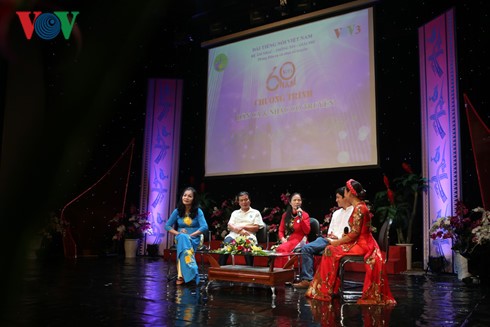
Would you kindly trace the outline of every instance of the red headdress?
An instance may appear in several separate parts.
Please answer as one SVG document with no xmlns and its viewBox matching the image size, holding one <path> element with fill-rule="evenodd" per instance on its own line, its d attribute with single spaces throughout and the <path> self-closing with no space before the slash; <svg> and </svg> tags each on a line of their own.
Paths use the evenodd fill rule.
<svg viewBox="0 0 490 327">
<path fill-rule="evenodd" d="M 350 179 L 346 182 L 346 186 L 353 195 L 356 196 L 358 195 L 356 191 L 353 187 L 351 183 L 355 180 L 352 179 Z"/>
</svg>

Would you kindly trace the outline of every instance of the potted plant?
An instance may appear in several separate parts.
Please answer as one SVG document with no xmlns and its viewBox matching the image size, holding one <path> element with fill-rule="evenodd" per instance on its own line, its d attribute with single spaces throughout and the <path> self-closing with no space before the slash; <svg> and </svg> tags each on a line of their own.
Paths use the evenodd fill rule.
<svg viewBox="0 0 490 327">
<path fill-rule="evenodd" d="M 474 236 L 472 240 L 474 242 L 481 246 L 488 246 L 490 243 L 490 210 L 486 210 L 480 207 L 472 209 L 472 212 L 480 213 L 481 217 L 478 225 L 471 231 Z"/>
<path fill-rule="evenodd" d="M 441 239 L 452 239 L 452 250 L 460 253 L 464 256 L 470 256 L 473 251 L 478 244 L 474 234 L 482 229 L 482 220 L 480 217 L 476 217 L 469 214 L 469 211 L 461 201 L 457 201 L 456 206 L 456 214 L 453 216 L 449 216 L 438 218 L 431 227 L 429 231 L 430 236 L 432 240 Z M 477 212 L 478 208 L 472 211 Z"/>
<path fill-rule="evenodd" d="M 113 240 L 120 241 L 124 241 L 125 257 L 135 257 L 138 243 L 142 239 L 145 234 L 152 234 L 152 229 L 151 224 L 147 219 L 150 212 L 138 214 L 135 207 L 131 207 L 129 216 L 120 212 L 110 221 L 117 226 L 115 235 L 113 236 Z"/>
<path fill-rule="evenodd" d="M 486 211 L 481 207 L 469 210 L 462 201 L 457 201 L 456 206 L 456 215 L 441 217 L 434 222 L 429 231 L 430 238 L 433 240 L 442 239 L 452 239 L 452 249 L 455 253 L 456 269 L 458 273 L 458 277 L 461 281 L 466 277 L 470 276 L 467 265 L 466 259 L 472 257 L 475 250 L 484 245 L 490 240 L 490 211 Z"/>
<path fill-rule="evenodd" d="M 53 213 L 51 213 L 49 221 L 46 222 L 46 224 L 40 233 L 41 238 L 41 242 L 39 248 L 36 252 L 37 258 L 45 258 L 50 259 L 63 258 L 63 236 L 68 228 L 68 224 L 60 219 Z"/>
<path fill-rule="evenodd" d="M 375 193 L 374 204 L 374 212 L 376 217 L 381 223 L 388 218 L 392 218 L 396 232 L 398 244 L 408 244 L 407 253 L 407 269 L 411 269 L 411 250 L 413 226 L 414 220 L 417 214 L 417 205 L 420 194 L 428 188 L 428 180 L 413 172 L 409 164 L 403 162 L 402 167 L 404 174 L 393 179 L 391 185 L 389 179 L 385 174 L 383 180 L 386 190 Z"/>
</svg>

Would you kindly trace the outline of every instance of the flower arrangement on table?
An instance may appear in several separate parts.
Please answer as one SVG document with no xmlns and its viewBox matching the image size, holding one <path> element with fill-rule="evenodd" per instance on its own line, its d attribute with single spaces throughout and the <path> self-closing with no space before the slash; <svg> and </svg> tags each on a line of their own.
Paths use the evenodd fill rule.
<svg viewBox="0 0 490 327">
<path fill-rule="evenodd" d="M 109 222 L 117 226 L 115 235 L 113 236 L 113 240 L 132 239 L 138 239 L 142 238 L 146 234 L 152 234 L 152 228 L 151 224 L 148 219 L 150 212 L 145 212 L 147 213 L 137 214 L 133 213 L 131 216 L 127 217 L 125 214 L 119 213 Z"/>
<path fill-rule="evenodd" d="M 252 254 L 257 256 L 264 255 L 268 254 L 261 248 L 263 247 L 258 246 L 251 240 L 245 236 L 240 235 L 235 238 L 231 243 L 224 244 L 220 249 L 208 251 L 211 253 L 222 254 Z"/>
<path fill-rule="evenodd" d="M 453 242 L 452 249 L 461 253 L 462 255 L 467 256 L 471 254 L 477 245 L 483 244 L 490 241 L 490 212 L 486 211 L 482 208 L 476 208 L 470 211 L 461 201 L 457 201 L 456 208 L 456 214 L 453 216 L 449 216 L 438 218 L 431 227 L 429 231 L 430 236 L 432 240 L 441 239 L 452 239 Z"/>
</svg>

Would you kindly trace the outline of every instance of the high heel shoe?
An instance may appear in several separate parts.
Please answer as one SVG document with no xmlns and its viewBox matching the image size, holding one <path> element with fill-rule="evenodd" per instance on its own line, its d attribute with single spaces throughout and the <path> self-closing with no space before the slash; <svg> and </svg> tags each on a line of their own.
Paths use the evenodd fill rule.
<svg viewBox="0 0 490 327">
<path fill-rule="evenodd" d="M 184 279 L 182 277 L 178 277 L 176 281 L 176 285 L 180 285 L 184 284 Z"/>
</svg>

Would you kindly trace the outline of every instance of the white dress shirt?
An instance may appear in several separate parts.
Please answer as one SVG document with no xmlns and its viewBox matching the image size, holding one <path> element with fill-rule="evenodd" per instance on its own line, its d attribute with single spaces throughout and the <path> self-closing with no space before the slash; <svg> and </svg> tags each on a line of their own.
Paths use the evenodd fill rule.
<svg viewBox="0 0 490 327">
<path fill-rule="evenodd" d="M 344 233 L 344 227 L 348 227 L 350 232 L 348 221 L 352 213 L 354 208 L 353 206 L 350 206 L 345 209 L 341 208 L 337 210 L 332 214 L 332 218 L 328 229 L 327 234 L 328 235 L 332 233 L 340 239 Z"/>
<path fill-rule="evenodd" d="M 259 229 L 264 228 L 265 225 L 262 219 L 261 213 L 257 210 L 249 207 L 249 210 L 245 212 L 240 209 L 233 211 L 230 217 L 229 224 L 231 224 L 238 227 L 253 224 L 258 225 Z M 230 232 L 226 237 L 231 236 L 234 240 L 239 234 L 234 231 L 230 231 Z M 252 239 L 257 243 L 256 235 L 252 234 L 248 237 Z"/>
</svg>

